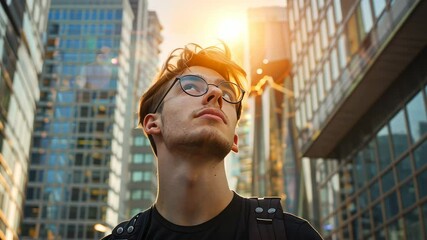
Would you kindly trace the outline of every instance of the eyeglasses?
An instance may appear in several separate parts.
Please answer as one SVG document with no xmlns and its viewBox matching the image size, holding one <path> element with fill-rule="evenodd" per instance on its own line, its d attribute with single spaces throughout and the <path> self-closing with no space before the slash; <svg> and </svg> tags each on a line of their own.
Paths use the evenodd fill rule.
<svg viewBox="0 0 427 240">
<path fill-rule="evenodd" d="M 245 91 L 238 85 L 234 83 L 229 81 L 225 81 L 221 82 L 217 85 L 213 84 L 208 84 L 205 79 L 200 76 L 194 75 L 186 75 L 179 77 L 177 77 L 163 96 L 156 107 L 153 113 L 157 112 L 158 109 L 166 96 L 178 80 L 182 90 L 187 94 L 194 97 L 199 97 L 205 95 L 208 91 L 210 85 L 214 86 L 218 88 L 222 91 L 222 98 L 227 102 L 233 104 L 237 104 L 241 102 L 245 93 Z"/>
</svg>

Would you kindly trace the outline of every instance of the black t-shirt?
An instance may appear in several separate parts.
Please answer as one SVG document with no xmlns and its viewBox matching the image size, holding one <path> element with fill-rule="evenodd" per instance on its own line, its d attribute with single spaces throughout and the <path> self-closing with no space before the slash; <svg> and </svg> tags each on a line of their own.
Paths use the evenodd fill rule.
<svg viewBox="0 0 427 240">
<path fill-rule="evenodd" d="M 151 222 L 148 228 L 144 239 L 155 240 L 211 240 L 215 239 L 228 240 L 245 240 L 249 239 L 249 219 L 250 205 L 249 200 L 235 193 L 231 202 L 219 215 L 208 221 L 199 225 L 193 226 L 179 226 L 172 223 L 162 217 L 154 207 L 151 212 Z M 293 215 L 285 213 L 285 227 L 288 240 L 296 239 L 303 240 L 314 240 L 321 239 L 320 235 L 312 227 L 307 221 Z"/>
</svg>

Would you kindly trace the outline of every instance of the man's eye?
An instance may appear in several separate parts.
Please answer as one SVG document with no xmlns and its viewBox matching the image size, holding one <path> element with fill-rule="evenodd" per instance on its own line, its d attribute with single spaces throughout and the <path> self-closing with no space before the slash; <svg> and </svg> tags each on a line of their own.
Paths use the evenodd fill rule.
<svg viewBox="0 0 427 240">
<path fill-rule="evenodd" d="M 185 84 L 183 87 L 184 90 L 198 90 L 198 88 L 195 84 L 191 84 L 187 83 L 189 84 Z"/>
</svg>

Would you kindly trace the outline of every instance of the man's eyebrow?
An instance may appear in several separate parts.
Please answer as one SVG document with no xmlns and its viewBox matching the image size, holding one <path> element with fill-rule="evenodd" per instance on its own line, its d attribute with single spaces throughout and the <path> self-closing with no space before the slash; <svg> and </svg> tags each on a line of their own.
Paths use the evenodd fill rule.
<svg viewBox="0 0 427 240">
<path fill-rule="evenodd" d="M 214 83 L 218 83 L 216 84 L 226 81 L 230 81 L 224 78 L 217 78 L 213 80 L 216 82 Z M 207 83 L 207 77 L 204 76 L 200 74 L 192 74 L 199 77 L 200 77 L 206 81 Z"/>
</svg>

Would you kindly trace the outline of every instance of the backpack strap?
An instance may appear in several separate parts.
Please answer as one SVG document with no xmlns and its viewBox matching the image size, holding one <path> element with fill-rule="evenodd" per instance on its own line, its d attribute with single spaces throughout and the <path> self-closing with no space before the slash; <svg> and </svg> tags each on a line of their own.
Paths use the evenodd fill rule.
<svg viewBox="0 0 427 240">
<path fill-rule="evenodd" d="M 287 240 L 286 235 L 284 219 L 284 214 L 280 202 L 280 198 L 249 198 L 250 204 L 249 229 L 249 240 Z"/>
<path fill-rule="evenodd" d="M 119 224 L 112 230 L 111 234 L 104 237 L 100 240 L 133 240 L 142 239 L 141 237 L 146 233 L 149 226 L 150 225 L 152 208 L 146 210 L 137 214 L 128 221 L 124 221 Z"/>
</svg>

